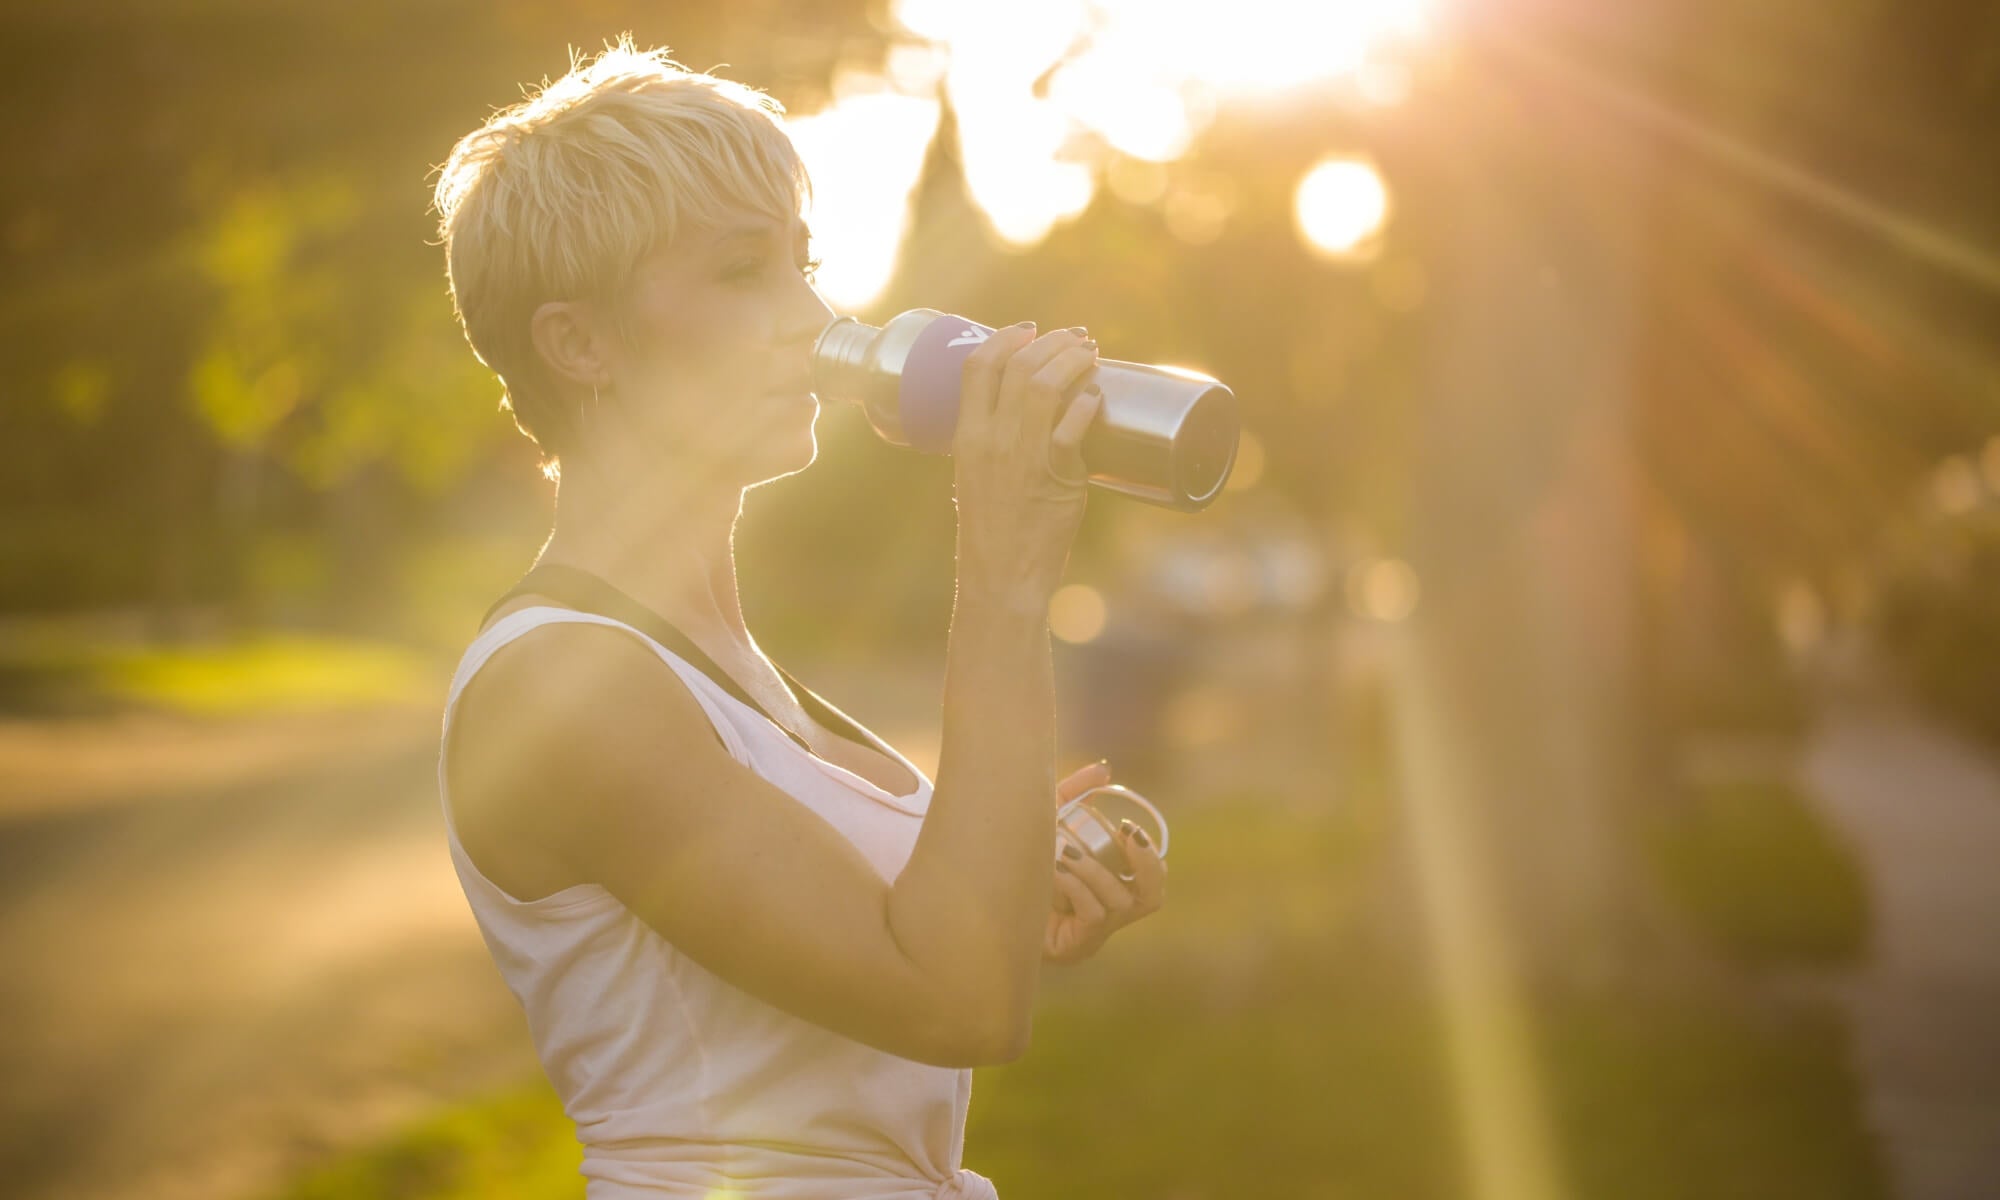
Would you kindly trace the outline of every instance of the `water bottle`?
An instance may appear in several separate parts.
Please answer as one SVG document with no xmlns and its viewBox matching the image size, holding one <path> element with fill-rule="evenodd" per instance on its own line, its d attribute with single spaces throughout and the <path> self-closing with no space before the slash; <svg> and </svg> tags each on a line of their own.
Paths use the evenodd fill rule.
<svg viewBox="0 0 2000 1200">
<path fill-rule="evenodd" d="M 1239 421 L 1234 393 L 1214 379 L 1193 371 L 1099 358 L 1092 375 L 1104 398 L 1079 447 L 1091 484 L 1176 511 L 1201 511 L 1222 491 L 1237 453 Z M 876 434 L 891 444 L 944 455 L 952 452 L 964 359 L 994 331 L 992 327 L 932 309 L 918 308 L 903 312 L 878 329 L 848 316 L 836 319 L 819 334 L 812 356 L 813 389 L 823 403 L 848 402 L 860 405 Z"/>
</svg>

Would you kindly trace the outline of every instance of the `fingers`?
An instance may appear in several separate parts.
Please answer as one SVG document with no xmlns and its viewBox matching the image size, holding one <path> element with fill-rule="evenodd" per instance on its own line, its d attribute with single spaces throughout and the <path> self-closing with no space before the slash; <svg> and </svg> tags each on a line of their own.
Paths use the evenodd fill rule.
<svg viewBox="0 0 2000 1200">
<path fill-rule="evenodd" d="M 1084 893 L 1096 908 L 1095 914 L 1086 914 L 1083 902 L 1073 895 L 1072 900 L 1081 915 L 1089 915 L 1091 920 L 1104 919 L 1112 930 L 1139 916 L 1137 897 L 1116 875 L 1088 854 L 1075 858 L 1064 857 L 1058 861 L 1057 874 L 1059 881 L 1066 872 L 1083 885 Z"/>
<path fill-rule="evenodd" d="M 1123 925 L 1158 910 L 1165 903 L 1167 867 L 1155 848 L 1138 840 L 1144 832 L 1130 821 L 1121 821 L 1119 839 L 1132 879 L 1125 880 L 1089 855 L 1076 859 L 1064 858 L 1058 861 L 1084 883 L 1117 925 Z"/>
<path fill-rule="evenodd" d="M 1060 864 L 1055 872 L 1055 882 L 1058 895 L 1057 908 L 1061 909 L 1061 901 L 1067 900 L 1069 909 L 1088 926 L 1094 926 L 1105 921 L 1108 915 L 1106 905 L 1098 897 L 1093 888 L 1085 883 L 1075 872 L 1076 861 L 1065 859 L 1060 862 L 1069 866 L 1072 870 L 1064 870 Z"/>
<path fill-rule="evenodd" d="M 1027 439 L 1039 450 L 1045 444 L 1054 424 L 1055 410 L 1067 388 L 1096 362 L 1095 342 L 1087 342 L 1076 330 L 1054 330 L 1015 352 L 1007 361 L 1001 376 L 998 395 L 988 429 L 996 446 L 1013 446 Z"/>
<path fill-rule="evenodd" d="M 961 396 L 954 438 L 954 454 L 963 453 L 968 446 L 982 444 L 990 435 L 993 412 L 998 400 L 1003 369 L 1014 353 L 1031 343 L 1036 335 L 1031 321 L 996 330 L 965 359 L 961 376 Z"/>
<path fill-rule="evenodd" d="M 1103 404 L 1103 394 L 1093 383 L 1070 402 L 1051 437 L 1048 454 L 1051 475 L 1080 486 L 1089 482 L 1089 469 L 1081 450 L 1081 444 L 1089 426 Z"/>
<path fill-rule="evenodd" d="M 1134 895 L 1136 902 L 1135 918 L 1158 910 L 1164 904 L 1166 887 L 1166 864 L 1141 828 L 1128 820 L 1120 822 L 1121 843 L 1133 878 L 1127 885 Z"/>
<path fill-rule="evenodd" d="M 1094 342 L 1080 342 L 1060 350 L 1016 383 L 1012 372 L 1003 375 L 1000 410 L 1013 409 L 1019 423 L 1015 432 L 1024 444 L 1044 454 L 1055 425 L 1059 409 L 1097 364 L 1097 349 Z"/>
<path fill-rule="evenodd" d="M 1057 784 L 1056 803 L 1058 807 L 1093 788 L 1109 783 L 1111 779 L 1111 770 L 1106 762 L 1100 760 L 1076 769 Z M 1054 902 L 1055 912 L 1066 914 L 1077 912 L 1069 896 L 1071 890 L 1081 889 L 1087 891 L 1083 884 L 1066 871 L 1057 871 L 1055 875 L 1058 889 Z"/>
<path fill-rule="evenodd" d="M 1073 772 L 1058 783 L 1056 800 L 1058 807 L 1088 790 L 1110 783 L 1111 771 L 1106 763 L 1099 761 L 1087 765 Z"/>
</svg>

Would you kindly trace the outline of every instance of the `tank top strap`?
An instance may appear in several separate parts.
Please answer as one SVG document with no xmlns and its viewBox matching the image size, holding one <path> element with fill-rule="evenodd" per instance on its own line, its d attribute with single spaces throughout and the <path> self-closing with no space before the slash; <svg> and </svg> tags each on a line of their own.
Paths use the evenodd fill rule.
<svg viewBox="0 0 2000 1200">
<path fill-rule="evenodd" d="M 610 617 L 640 632 L 706 677 L 721 691 L 770 722 L 773 728 L 810 755 L 812 748 L 803 736 L 781 723 L 691 639 L 667 619 L 592 572 L 560 563 L 539 562 L 487 610 L 486 619 L 516 596 L 536 594 L 556 599 L 575 611 Z M 780 664 L 771 664 L 794 700 L 819 726 L 864 748 L 880 749 L 858 723 L 792 676 Z"/>
<path fill-rule="evenodd" d="M 472 678 L 500 649 L 533 629 L 550 624 L 595 624 L 621 629 L 649 647 L 683 680 L 709 719 L 713 734 L 732 758 L 749 766 L 751 754 L 724 706 L 717 700 L 711 681 L 641 631 L 601 615 L 552 606 L 524 608 L 499 619 L 473 639 L 452 678 L 441 725 L 438 764 L 438 789 L 449 849 L 470 898 L 477 894 L 495 902 L 499 911 L 519 916 L 533 912 L 547 918 L 581 908 L 611 907 L 616 898 L 597 884 L 579 884 L 533 901 L 515 897 L 487 878 L 470 858 L 458 836 L 448 785 L 448 738 L 457 703 Z"/>
<path fill-rule="evenodd" d="M 447 726 L 459 698 L 473 677 L 500 649 L 536 627 L 553 624 L 591 624 L 620 629 L 642 643 L 673 670 L 694 695 L 710 720 L 714 736 L 738 762 L 750 763 L 748 749 L 722 706 L 716 702 L 714 681 L 640 629 L 600 614 L 555 606 L 534 606 L 514 611 L 494 621 L 472 641 L 455 672 L 444 708 Z"/>
</svg>

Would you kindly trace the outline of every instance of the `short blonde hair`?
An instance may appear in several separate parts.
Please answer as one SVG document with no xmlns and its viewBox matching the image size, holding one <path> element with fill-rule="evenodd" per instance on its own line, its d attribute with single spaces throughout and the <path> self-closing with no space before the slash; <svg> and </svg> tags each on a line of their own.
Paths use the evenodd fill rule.
<svg viewBox="0 0 2000 1200">
<path fill-rule="evenodd" d="M 531 344 L 530 321 L 538 306 L 549 300 L 599 298 L 617 305 L 637 263 L 691 229 L 713 228 L 732 211 L 757 210 L 786 223 L 811 195 L 806 171 L 781 122 L 783 106 L 762 91 L 681 66 L 663 48 L 640 51 L 626 33 L 592 59 L 572 53 L 569 73 L 495 114 L 456 144 L 439 172 L 434 198 L 455 312 L 477 358 L 499 376 L 517 427 L 543 449 L 543 473 L 555 480 L 581 411 L 565 411 Z"/>
</svg>

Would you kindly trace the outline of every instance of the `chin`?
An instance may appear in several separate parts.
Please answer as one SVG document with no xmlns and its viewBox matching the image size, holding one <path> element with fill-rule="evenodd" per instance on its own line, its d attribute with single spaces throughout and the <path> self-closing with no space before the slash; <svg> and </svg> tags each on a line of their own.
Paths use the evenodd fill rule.
<svg viewBox="0 0 2000 1200">
<path fill-rule="evenodd" d="M 789 438 L 782 442 L 773 441 L 772 469 L 767 469 L 761 482 L 769 482 L 802 472 L 816 461 L 818 449 L 813 425 L 809 422 L 801 427 L 795 439 Z M 789 455 L 781 455 L 781 447 L 790 449 Z"/>
</svg>

